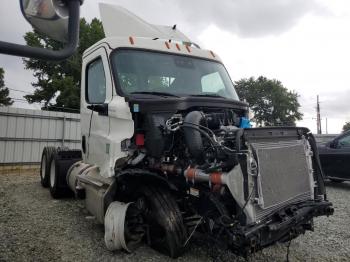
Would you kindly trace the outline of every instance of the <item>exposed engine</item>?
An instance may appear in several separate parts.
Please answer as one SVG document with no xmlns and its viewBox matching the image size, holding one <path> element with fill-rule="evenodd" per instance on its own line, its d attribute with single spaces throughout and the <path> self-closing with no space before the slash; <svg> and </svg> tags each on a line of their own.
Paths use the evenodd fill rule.
<svg viewBox="0 0 350 262">
<path fill-rule="evenodd" d="M 237 253 L 244 254 L 257 250 L 278 241 L 286 241 L 312 228 L 312 223 L 310 210 L 315 209 L 312 215 L 333 213 L 328 202 L 317 203 L 317 200 L 324 200 L 324 192 L 323 183 L 319 183 L 322 176 L 317 157 L 312 153 L 315 149 L 313 136 L 305 128 L 274 128 L 244 129 L 240 128 L 241 116 L 228 108 L 211 110 L 200 110 L 172 113 L 149 113 L 135 118 L 135 136 L 129 144 L 130 158 L 117 164 L 116 168 L 121 175 L 132 170 L 146 170 L 163 179 L 178 196 L 177 200 L 189 233 L 202 230 L 227 244 Z M 292 231 L 288 224 L 294 219 L 299 219 Z"/>
</svg>

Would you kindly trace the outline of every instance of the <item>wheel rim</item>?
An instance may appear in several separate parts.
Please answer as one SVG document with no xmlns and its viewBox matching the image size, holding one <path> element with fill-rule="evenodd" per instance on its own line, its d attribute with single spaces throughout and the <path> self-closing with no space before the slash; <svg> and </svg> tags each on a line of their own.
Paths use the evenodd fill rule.
<svg viewBox="0 0 350 262">
<path fill-rule="evenodd" d="M 56 161 L 52 160 L 50 170 L 50 186 L 53 188 L 55 185 L 55 162 Z"/>
<path fill-rule="evenodd" d="M 45 177 L 46 164 L 46 160 L 44 156 L 42 159 L 41 166 L 41 170 L 40 174 L 42 179 L 46 178 Z"/>
</svg>

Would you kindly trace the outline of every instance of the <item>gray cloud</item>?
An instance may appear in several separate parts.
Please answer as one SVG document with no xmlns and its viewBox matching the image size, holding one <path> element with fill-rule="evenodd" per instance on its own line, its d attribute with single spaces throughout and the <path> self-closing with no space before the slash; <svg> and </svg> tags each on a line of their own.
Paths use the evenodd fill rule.
<svg viewBox="0 0 350 262">
<path fill-rule="evenodd" d="M 24 42 L 23 36 L 25 32 L 30 31 L 31 27 L 25 20 L 22 16 L 19 6 L 19 1 L 8 0 L 10 1 L 6 1 L 6 8 L 0 8 L 0 40 L 15 43 L 23 44 Z M 0 67 L 4 68 L 5 72 L 5 83 L 7 87 L 14 89 L 18 89 L 23 90 L 28 92 L 32 92 L 33 90 L 31 83 L 33 81 L 32 72 L 27 70 L 24 70 L 24 66 L 22 62 L 22 58 L 4 55 L 0 55 Z M 10 90 L 10 96 L 14 98 L 18 98 L 22 99 L 24 94 L 26 93 Z M 22 107 L 26 107 L 26 105 L 20 102 L 16 102 L 14 106 Z"/>
<path fill-rule="evenodd" d="M 314 0 L 307 1 L 303 0 L 271 0 L 267 1 L 255 0 L 234 0 L 212 1 L 199 1 L 201 0 L 189 1 L 181 0 L 185 17 L 190 23 L 195 24 L 201 27 L 205 27 L 211 22 L 220 28 L 243 37 L 256 37 L 268 35 L 277 35 L 285 32 L 298 22 L 300 18 L 309 13 L 324 14 L 328 14 L 327 10 Z"/>
<path fill-rule="evenodd" d="M 11 0 L 1 2 L 6 2 L 6 8 L 0 8 L 0 37 L 1 41 L 4 41 L 20 43 L 24 43 L 23 34 L 31 29 L 30 25 L 26 22 L 21 13 L 19 5 L 19 1 Z"/>
<path fill-rule="evenodd" d="M 314 0 L 271 0 L 267 1 L 259 0 L 222 0 L 218 1 L 210 0 L 180 0 L 176 1 L 172 0 L 150 0 L 146 1 L 112 0 L 103 0 L 106 2 L 121 5 L 140 16 L 149 22 L 161 24 L 167 24 L 182 23 L 181 29 L 196 35 L 206 28 L 210 25 L 215 25 L 223 30 L 236 34 L 242 37 L 259 37 L 269 35 L 276 35 L 284 33 L 294 26 L 304 15 L 311 13 L 319 15 L 328 15 L 330 12 L 318 2 Z M 83 9 L 83 13 L 88 16 L 97 16 L 97 1 L 85 1 Z"/>
<path fill-rule="evenodd" d="M 320 96 L 320 101 L 321 111 L 326 117 L 345 118 L 349 120 L 350 122 L 350 90 L 346 90 L 348 91 L 337 92 L 333 92 L 321 93 Z"/>
<path fill-rule="evenodd" d="M 350 109 L 349 105 L 350 97 L 350 93 L 349 89 L 344 91 L 321 92 L 319 93 L 320 103 L 321 115 L 324 120 L 326 118 L 331 119 L 345 119 L 346 121 L 350 121 Z M 310 120 L 311 118 L 316 119 L 316 99 L 317 95 L 316 94 L 312 96 L 306 96 L 302 95 L 299 99 L 302 106 L 302 110 L 304 114 L 304 118 Z"/>
</svg>

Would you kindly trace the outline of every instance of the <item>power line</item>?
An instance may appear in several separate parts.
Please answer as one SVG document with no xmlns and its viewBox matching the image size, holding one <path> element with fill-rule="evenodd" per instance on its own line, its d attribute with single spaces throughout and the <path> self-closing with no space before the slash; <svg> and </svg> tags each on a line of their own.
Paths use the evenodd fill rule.
<svg viewBox="0 0 350 262">
<path fill-rule="evenodd" d="M 18 89 L 18 85 L 13 83 L 14 82 L 8 81 L 8 79 L 5 79 L 6 86 L 10 89 L 12 89 L 7 86 L 12 86 L 15 88 L 13 89 L 24 91 L 22 90 L 19 88 Z"/>
<path fill-rule="evenodd" d="M 22 90 L 11 88 L 8 87 L 9 90 L 20 92 L 24 93 L 31 94 L 30 92 Z"/>
</svg>

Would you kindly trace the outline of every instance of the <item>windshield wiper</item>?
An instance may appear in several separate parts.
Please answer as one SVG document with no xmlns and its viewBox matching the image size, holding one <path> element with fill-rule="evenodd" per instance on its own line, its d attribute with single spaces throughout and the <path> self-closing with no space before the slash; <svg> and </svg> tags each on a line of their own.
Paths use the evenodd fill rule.
<svg viewBox="0 0 350 262">
<path fill-rule="evenodd" d="M 164 92 L 148 91 L 135 91 L 137 92 L 132 92 L 129 94 L 147 94 L 160 96 L 165 97 L 171 96 L 174 97 L 180 97 L 174 94 Z"/>
<path fill-rule="evenodd" d="M 226 100 L 226 97 L 221 96 L 217 94 L 191 94 L 190 96 L 205 97 L 212 97 L 221 98 L 225 98 Z"/>
</svg>

